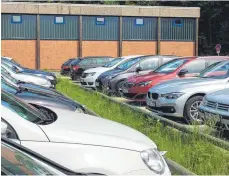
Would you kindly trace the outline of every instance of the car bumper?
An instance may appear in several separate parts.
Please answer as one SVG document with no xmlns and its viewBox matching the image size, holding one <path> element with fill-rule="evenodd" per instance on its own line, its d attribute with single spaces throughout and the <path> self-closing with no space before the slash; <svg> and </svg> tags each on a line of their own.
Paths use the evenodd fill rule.
<svg viewBox="0 0 229 176">
<path fill-rule="evenodd" d="M 169 116 L 179 117 L 183 117 L 184 106 L 184 102 L 187 102 L 182 99 L 183 98 L 173 99 L 167 99 L 160 97 L 157 99 L 152 99 L 146 98 L 147 108 L 150 110 L 162 115 Z"/>
<path fill-rule="evenodd" d="M 199 110 L 199 116 L 200 116 L 204 119 L 209 120 L 211 118 L 218 118 L 218 121 L 222 124 L 223 124 L 226 130 L 229 130 L 229 112 L 216 109 L 211 108 L 206 106 L 200 105 Z"/>
<path fill-rule="evenodd" d="M 96 88 L 96 86 L 95 82 L 96 78 L 91 76 L 92 77 L 88 77 L 84 78 L 80 77 L 80 82 L 82 86 L 92 88 Z"/>
</svg>

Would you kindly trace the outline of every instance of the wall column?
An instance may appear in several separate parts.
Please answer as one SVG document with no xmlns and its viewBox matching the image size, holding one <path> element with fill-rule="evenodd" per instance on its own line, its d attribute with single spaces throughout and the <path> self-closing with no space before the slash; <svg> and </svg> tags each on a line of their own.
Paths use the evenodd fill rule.
<svg viewBox="0 0 229 176">
<path fill-rule="evenodd" d="M 118 54 L 120 58 L 122 55 L 122 35 L 123 37 L 122 32 L 122 18 L 120 15 L 119 20 L 119 54 Z"/>
<path fill-rule="evenodd" d="M 196 18 L 196 23 L 195 27 L 196 25 L 196 30 L 195 35 L 196 33 L 195 42 L 195 55 L 198 56 L 198 37 L 199 33 L 198 35 L 199 31 L 199 18 Z"/>
<path fill-rule="evenodd" d="M 82 22 L 82 15 L 80 15 L 79 18 L 79 46 L 78 51 L 79 55 L 78 53 L 79 57 L 82 57 L 82 37 L 83 33 Z"/>
<path fill-rule="evenodd" d="M 161 33 L 161 17 L 158 17 L 158 21 L 157 26 L 158 24 L 157 33 L 157 54 L 160 55 L 161 51 L 160 50 L 161 48 L 160 47 Z"/>
<path fill-rule="evenodd" d="M 36 60 L 35 67 L 36 69 L 40 69 L 40 16 L 38 13 L 36 16 Z"/>
</svg>

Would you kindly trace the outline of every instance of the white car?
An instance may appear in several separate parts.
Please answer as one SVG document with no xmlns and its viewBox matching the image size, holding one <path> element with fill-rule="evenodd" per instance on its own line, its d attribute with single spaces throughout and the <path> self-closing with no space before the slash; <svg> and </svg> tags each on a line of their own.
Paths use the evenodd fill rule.
<svg viewBox="0 0 229 176">
<path fill-rule="evenodd" d="M 54 85 L 52 84 L 51 83 L 48 79 L 32 74 L 26 73 L 21 73 L 19 70 L 18 72 L 13 70 L 12 68 L 7 65 L 3 63 L 1 65 L 1 70 L 7 73 L 13 77 L 14 78 L 20 81 L 28 83 L 32 83 L 38 85 L 51 88 L 54 88 Z"/>
<path fill-rule="evenodd" d="M 52 108 L 55 112 L 51 111 L 45 114 L 39 111 L 30 105 L 26 104 L 16 97 L 6 92 L 2 91 L 1 97 L 2 109 L 2 120 L 8 125 L 7 132 L 8 132 L 7 137 L 59 164 L 75 172 L 94 172 L 109 175 L 171 175 L 170 171 L 162 155 L 162 152 L 157 151 L 157 146 L 147 137 L 141 133 L 133 129 L 117 123 L 102 118 L 79 113 L 72 112 L 64 110 Z"/>
<path fill-rule="evenodd" d="M 84 71 L 82 74 L 81 79 L 80 77 L 80 82 L 82 86 L 90 88 L 96 88 L 95 82 L 96 84 L 96 79 L 103 73 L 105 72 L 113 69 L 123 62 L 132 58 L 142 56 L 140 55 L 132 55 L 130 56 L 125 56 L 117 58 L 106 64 L 100 67 L 94 68 L 89 69 Z"/>
</svg>

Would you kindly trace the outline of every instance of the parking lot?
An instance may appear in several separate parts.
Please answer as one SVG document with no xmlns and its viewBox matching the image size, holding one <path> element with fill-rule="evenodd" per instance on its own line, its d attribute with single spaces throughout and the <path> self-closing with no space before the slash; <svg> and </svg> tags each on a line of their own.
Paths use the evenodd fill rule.
<svg viewBox="0 0 229 176">
<path fill-rule="evenodd" d="M 2 2 L 2 17 L 1 90 L 1 143 L 2 147 L 1 158 L 2 174 L 7 175 L 161 175 L 165 176 L 174 175 L 227 175 L 229 171 L 229 57 L 225 52 L 226 43 L 217 34 L 220 39 L 211 38 L 209 52 L 203 52 L 204 36 L 198 32 L 203 30 L 203 16 L 206 12 L 201 9 L 203 3 L 196 3 L 196 7 L 182 6 L 157 6 L 150 4 L 123 4 L 115 5 L 53 2 L 49 3 L 27 2 Z M 223 44 L 215 44 L 212 50 L 213 40 Z"/>
</svg>

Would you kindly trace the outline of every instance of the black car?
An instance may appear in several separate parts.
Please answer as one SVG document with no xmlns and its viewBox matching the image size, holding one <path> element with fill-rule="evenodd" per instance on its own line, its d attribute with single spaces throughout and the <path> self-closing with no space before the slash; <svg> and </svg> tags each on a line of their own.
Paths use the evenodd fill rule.
<svg viewBox="0 0 229 176">
<path fill-rule="evenodd" d="M 81 59 L 79 58 L 71 58 L 69 59 L 62 64 L 60 74 L 63 75 L 69 75 L 70 73 L 70 67 L 72 62 L 74 61 L 78 61 Z"/>
<path fill-rule="evenodd" d="M 78 61 L 73 61 L 71 64 L 70 70 L 71 79 L 74 80 L 79 80 L 80 77 L 83 72 L 88 69 L 92 68 L 99 67 L 113 60 L 114 58 L 107 56 L 98 56 L 92 57 L 93 56 L 89 57 L 85 57 L 81 59 Z"/>
</svg>

